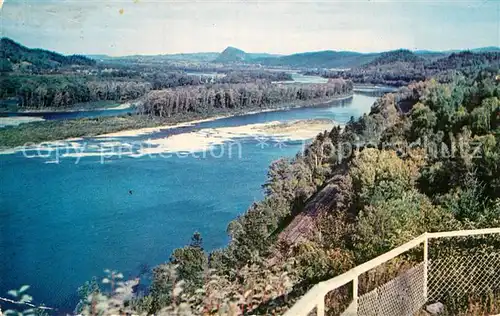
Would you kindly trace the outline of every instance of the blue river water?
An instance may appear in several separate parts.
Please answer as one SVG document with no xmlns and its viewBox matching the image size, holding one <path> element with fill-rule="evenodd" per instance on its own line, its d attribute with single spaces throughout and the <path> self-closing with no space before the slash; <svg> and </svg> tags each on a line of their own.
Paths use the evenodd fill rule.
<svg viewBox="0 0 500 316">
<path fill-rule="evenodd" d="M 135 277 L 148 268 L 168 260 L 172 250 L 188 243 L 193 232 L 198 231 L 202 234 L 205 248 L 209 250 L 225 246 L 228 241 L 226 229 L 228 223 L 246 210 L 251 204 L 263 197 L 261 185 L 265 182 L 268 164 L 281 157 L 292 157 L 303 147 L 302 142 L 288 142 L 282 147 L 269 142 L 265 147 L 255 139 L 246 139 L 242 144 L 241 157 L 226 155 L 219 157 L 208 155 L 202 158 L 190 156 L 150 157 L 113 157 L 101 162 L 100 157 L 82 157 L 77 164 L 74 157 L 62 158 L 59 164 L 53 164 L 42 158 L 27 159 L 20 153 L 0 155 L 0 268 L 0 294 L 25 284 L 31 285 L 30 292 L 36 302 L 59 308 L 59 311 L 71 311 L 77 300 L 77 287 L 93 276 L 103 277 L 103 269 L 109 268 L 123 272 L 126 277 Z M 352 99 L 337 101 L 327 105 L 232 117 L 201 123 L 185 128 L 170 129 L 167 133 L 179 133 L 201 128 L 235 126 L 262 122 L 317 118 L 329 118 L 341 123 L 347 122 L 351 116 L 357 117 L 368 112 L 376 97 L 356 94 Z M 156 136 L 164 135 L 168 131 L 161 131 Z"/>
</svg>

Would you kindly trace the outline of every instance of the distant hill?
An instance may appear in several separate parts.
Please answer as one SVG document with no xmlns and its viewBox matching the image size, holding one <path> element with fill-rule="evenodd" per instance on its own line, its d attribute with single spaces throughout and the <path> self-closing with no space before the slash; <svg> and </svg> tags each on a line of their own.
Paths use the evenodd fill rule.
<svg viewBox="0 0 500 316">
<path fill-rule="evenodd" d="M 430 61 L 445 57 L 449 55 L 449 53 L 445 52 L 434 51 L 424 50 L 415 50 L 417 51 L 413 51 L 413 53 Z"/>
<path fill-rule="evenodd" d="M 244 62 L 247 58 L 246 54 L 247 55 L 244 51 L 234 47 L 229 46 L 214 60 L 217 62 L 225 63 L 240 62 Z"/>
<path fill-rule="evenodd" d="M 368 62 L 374 59 L 378 54 L 364 54 L 355 52 L 343 51 L 335 51 L 327 50 L 323 51 L 300 53 L 272 58 L 265 58 L 255 59 L 253 62 L 268 66 L 279 66 L 302 67 L 329 68 L 347 68 L 357 66 Z"/>
<path fill-rule="evenodd" d="M 233 47 L 227 47 L 215 60 L 215 62 L 226 63 L 249 63 L 260 64 L 264 66 L 306 67 L 327 68 L 342 68 L 358 66 L 374 59 L 379 54 L 364 54 L 355 52 L 341 51 L 328 51 L 308 52 L 282 56 L 269 54 L 247 53 L 240 49 Z"/>
<path fill-rule="evenodd" d="M 106 59 L 110 59 L 114 57 L 108 55 L 102 54 L 87 54 L 89 55 L 84 55 L 87 57 L 91 59 L 97 60 Z"/>
<path fill-rule="evenodd" d="M 215 62 L 224 63 L 247 62 L 253 62 L 256 60 L 263 58 L 275 58 L 279 56 L 279 55 L 264 53 L 248 53 L 240 49 L 230 46 L 229 46 L 214 59 Z"/>
<path fill-rule="evenodd" d="M 448 55 L 454 53 L 458 53 L 466 51 L 474 52 L 475 53 L 494 52 L 500 52 L 500 47 L 494 46 L 487 46 L 489 47 L 484 47 L 469 49 L 458 49 L 443 51 L 443 53 L 447 53 Z"/>
<path fill-rule="evenodd" d="M 452 54 L 446 57 L 439 59 L 435 61 L 431 64 L 426 67 L 429 69 L 435 69 L 439 70 L 452 69 L 458 69 L 477 66 L 482 65 L 500 65 L 500 50 L 496 51 L 492 51 L 482 52 L 464 51 Z"/>
<path fill-rule="evenodd" d="M 449 56 L 456 51 L 435 51 L 423 50 L 411 51 L 406 49 L 402 49 L 379 53 L 363 53 L 348 51 L 334 51 L 330 50 L 311 52 L 298 53 L 289 55 L 279 56 L 267 54 L 250 54 L 240 49 L 233 47 L 227 47 L 214 61 L 224 63 L 251 63 L 260 64 L 264 66 L 275 66 L 305 68 L 354 68 L 362 66 L 369 67 L 380 65 L 389 65 L 397 63 L 421 64 L 427 62 L 432 62 Z M 500 47 L 485 47 L 470 50 L 474 52 L 489 52 L 500 51 Z"/>
<path fill-rule="evenodd" d="M 173 54 L 151 55 L 138 55 L 116 56 L 111 56 L 102 54 L 98 55 L 85 55 L 88 57 L 97 60 L 101 60 L 105 61 L 110 60 L 119 60 L 156 62 L 169 61 L 176 61 L 199 62 L 211 62 L 220 55 L 216 52 L 201 52 L 199 53 L 179 53 Z"/>
<path fill-rule="evenodd" d="M 400 63 L 422 63 L 426 60 L 422 57 L 418 56 L 414 53 L 409 50 L 403 49 L 398 50 L 390 51 L 382 53 L 377 57 L 368 63 L 362 66 L 364 67 L 368 67 L 380 65 L 385 65 L 399 62 Z"/>
<path fill-rule="evenodd" d="M 61 66 L 82 65 L 94 65 L 95 61 L 82 55 L 73 55 L 67 56 L 51 51 L 40 49 L 30 49 L 8 38 L 0 38 L 0 64 L 3 71 L 10 71 L 17 67 L 44 69 L 49 69 Z"/>
<path fill-rule="evenodd" d="M 489 46 L 489 47 L 476 48 L 471 50 L 471 51 L 476 53 L 489 52 L 500 52 L 500 47 L 493 46 Z"/>
</svg>

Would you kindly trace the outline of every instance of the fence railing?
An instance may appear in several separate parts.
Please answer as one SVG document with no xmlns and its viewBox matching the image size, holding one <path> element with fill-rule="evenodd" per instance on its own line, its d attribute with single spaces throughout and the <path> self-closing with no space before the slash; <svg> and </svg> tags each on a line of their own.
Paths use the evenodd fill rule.
<svg viewBox="0 0 500 316">
<path fill-rule="evenodd" d="M 500 248 L 498 253 L 487 253 L 463 260 L 457 257 L 449 258 L 438 258 L 434 260 L 429 260 L 429 240 L 434 239 L 444 239 L 452 237 L 460 237 L 495 234 L 500 234 L 500 228 L 425 233 L 410 241 L 398 247 L 331 279 L 318 283 L 312 288 L 290 309 L 286 312 L 285 316 L 306 316 L 315 310 L 317 316 L 325 316 L 325 298 L 330 292 L 341 288 L 348 284 L 352 284 L 352 301 L 342 315 L 412 315 L 425 305 L 430 299 L 437 300 L 441 294 L 447 291 L 446 286 L 453 286 L 465 294 L 469 291 L 486 291 L 494 289 L 500 289 Z M 365 294 L 358 296 L 360 276 L 377 267 L 405 253 L 423 245 L 423 260 L 401 275 Z M 451 274 L 464 276 L 463 284 L 452 283 L 450 278 Z M 474 264 L 488 264 L 492 267 L 487 269 L 477 269 Z M 435 275 L 429 280 L 429 268 Z M 471 277 L 476 277 L 472 285 Z M 444 271 L 443 267 L 449 269 Z"/>
</svg>

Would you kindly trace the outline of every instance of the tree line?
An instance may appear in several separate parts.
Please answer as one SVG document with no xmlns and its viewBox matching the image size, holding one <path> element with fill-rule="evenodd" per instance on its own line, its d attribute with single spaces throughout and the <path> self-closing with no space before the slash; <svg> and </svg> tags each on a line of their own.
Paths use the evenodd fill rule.
<svg viewBox="0 0 500 316">
<path fill-rule="evenodd" d="M 206 113 L 219 109 L 262 108 L 286 102 L 301 101 L 322 98 L 329 98 L 350 93 L 352 89 L 352 82 L 340 79 L 336 79 L 326 84 L 284 84 L 260 83 L 234 84 L 220 84 L 200 86 L 187 86 L 155 91 L 151 91 L 147 94 L 143 103 L 138 109 L 138 113 L 154 115 L 162 117 L 169 117 L 176 114 L 193 112 Z"/>
<path fill-rule="evenodd" d="M 134 99 L 142 96 L 149 90 L 151 86 L 148 82 L 116 80 L 95 80 L 95 78 L 82 76 L 50 75 L 40 75 L 38 76 L 5 76 L 0 79 L 0 98 L 16 97 L 18 101 L 18 106 L 22 108 L 38 109 L 51 108 L 65 108 L 78 103 L 85 102 L 107 100 L 124 101 Z"/>
<path fill-rule="evenodd" d="M 111 70 L 103 72 L 99 75 L 69 74 L 47 74 L 41 75 L 19 74 L 8 74 L 0 78 L 0 98 L 18 98 L 18 105 L 22 108 L 65 108 L 77 103 L 93 101 L 114 100 L 118 102 L 135 99 L 144 96 L 148 91 L 183 86 L 195 86 L 213 83 L 240 83 L 261 81 L 266 82 L 291 79 L 290 75 L 284 73 L 260 71 L 239 73 L 234 71 L 224 77 L 217 77 L 190 75 L 181 72 L 165 73 L 161 72 L 149 73 L 142 73 L 120 70 Z"/>
</svg>

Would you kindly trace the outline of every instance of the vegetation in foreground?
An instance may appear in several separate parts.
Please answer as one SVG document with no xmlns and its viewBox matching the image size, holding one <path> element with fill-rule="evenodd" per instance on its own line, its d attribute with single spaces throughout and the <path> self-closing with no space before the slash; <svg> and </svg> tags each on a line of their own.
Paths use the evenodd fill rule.
<svg viewBox="0 0 500 316">
<path fill-rule="evenodd" d="M 445 82 L 432 80 L 415 84 L 383 97 L 374 106 L 370 114 L 350 122 L 343 131 L 337 128 L 319 135 L 307 150 L 292 160 L 282 159 L 270 165 L 268 182 L 264 185 L 267 197 L 227 226 L 231 241 L 226 248 L 207 253 L 199 246 L 191 244 L 173 252 L 170 262 L 156 267 L 150 293 L 131 302 L 136 311 L 150 314 L 165 310 L 179 310 L 187 306 L 192 314 L 230 314 L 231 309 L 258 314 L 280 314 L 313 284 L 344 272 L 427 231 L 480 228 L 500 225 L 500 116 L 500 84 L 495 78 L 499 70 L 482 70 L 467 74 L 460 74 Z M 342 142 L 361 144 L 346 156 L 333 149 Z M 406 152 L 389 145 L 419 142 L 421 144 Z M 470 146 L 474 143 L 480 143 L 481 158 L 473 158 Z M 450 154 L 456 140 L 461 140 L 463 145 L 453 158 Z M 455 315 L 466 311 L 463 304 L 448 304 L 449 309 L 456 305 Z M 182 279 L 182 294 L 171 294 L 178 281 Z M 440 145 L 438 149 L 424 145 L 424 139 Z M 410 256 L 402 259 L 410 264 L 417 258 Z M 318 201 L 320 194 L 329 197 Z"/>
</svg>

